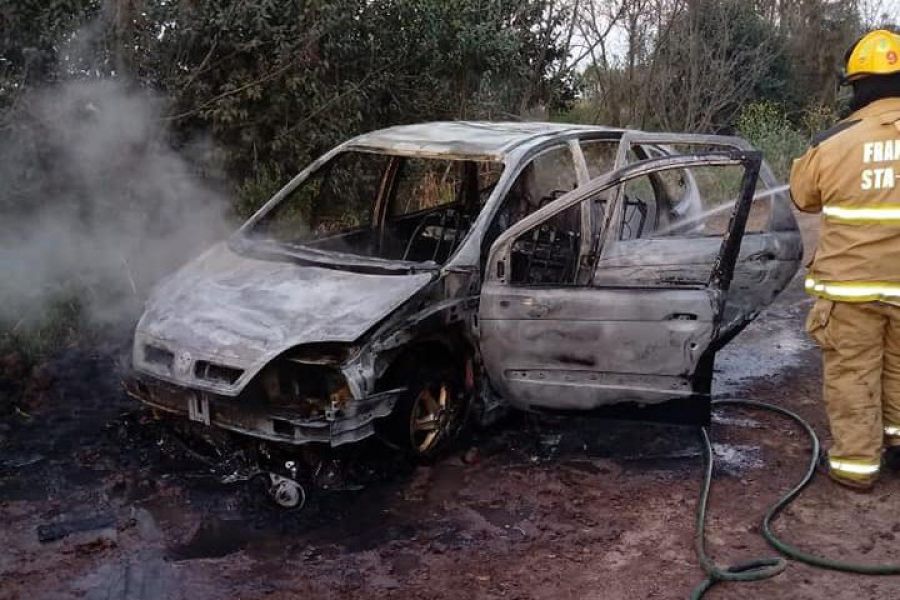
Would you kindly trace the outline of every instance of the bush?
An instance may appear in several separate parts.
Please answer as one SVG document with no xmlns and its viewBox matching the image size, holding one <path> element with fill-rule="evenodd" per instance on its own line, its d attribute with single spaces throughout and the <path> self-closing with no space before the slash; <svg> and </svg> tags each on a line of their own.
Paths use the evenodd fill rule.
<svg viewBox="0 0 900 600">
<path fill-rule="evenodd" d="M 797 129 L 790 120 L 781 106 L 775 103 L 765 101 L 750 104 L 741 111 L 737 123 L 737 127 L 740 133 L 762 152 L 778 178 L 787 181 L 793 159 L 804 153 L 809 137 Z"/>
<path fill-rule="evenodd" d="M 812 105 L 807 107 L 801 116 L 800 122 L 804 132 L 811 137 L 817 133 L 827 129 L 831 127 L 840 119 L 839 112 L 834 106 L 822 105 Z"/>
<path fill-rule="evenodd" d="M 277 165 L 267 165 L 257 169 L 253 175 L 243 180 L 237 188 L 234 204 L 234 213 L 242 219 L 248 218 L 260 208 L 297 173 L 285 175 Z"/>
<path fill-rule="evenodd" d="M 9 414 L 20 402 L 35 368 L 61 349 L 82 341 L 89 335 L 86 331 L 81 304 L 72 299 L 78 296 L 65 294 L 48 304 L 47 310 L 38 321 L 23 319 L 13 323 L 0 321 L 0 417 Z"/>
<path fill-rule="evenodd" d="M 0 321 L 0 354 L 18 353 L 29 363 L 38 362 L 64 347 L 68 346 L 83 338 L 91 328 L 86 320 L 83 307 L 77 299 L 80 296 L 73 291 L 65 291 L 46 303 L 44 312 L 37 317 L 25 318 L 16 322 L 8 322 Z"/>
</svg>

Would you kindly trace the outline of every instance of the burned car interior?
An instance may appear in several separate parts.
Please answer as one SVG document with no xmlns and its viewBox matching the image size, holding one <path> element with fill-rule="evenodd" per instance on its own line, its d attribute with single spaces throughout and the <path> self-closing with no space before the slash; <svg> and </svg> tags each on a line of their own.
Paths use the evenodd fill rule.
<svg viewBox="0 0 900 600">
<path fill-rule="evenodd" d="M 453 253 L 464 238 L 502 173 L 502 164 L 485 161 L 433 159 L 350 151 L 341 153 L 322 166 L 306 181 L 285 198 L 282 204 L 256 225 L 252 235 L 270 238 L 286 244 L 302 245 L 313 250 L 333 251 L 392 260 L 443 264 Z"/>
<path fill-rule="evenodd" d="M 374 436 L 419 459 L 437 456 L 469 422 L 489 423 L 512 408 L 529 411 L 590 410 L 617 405 L 693 407 L 699 420 L 707 419 L 714 355 L 783 290 L 799 268 L 803 245 L 788 201 L 767 166 L 744 139 L 645 132 L 556 123 L 443 122 L 401 126 L 361 135 L 326 153 L 294 178 L 226 242 L 213 247 L 158 285 L 136 329 L 129 392 L 153 408 L 199 425 L 288 448 L 304 447 L 305 465 L 292 479 L 317 471 L 315 455 Z"/>
</svg>

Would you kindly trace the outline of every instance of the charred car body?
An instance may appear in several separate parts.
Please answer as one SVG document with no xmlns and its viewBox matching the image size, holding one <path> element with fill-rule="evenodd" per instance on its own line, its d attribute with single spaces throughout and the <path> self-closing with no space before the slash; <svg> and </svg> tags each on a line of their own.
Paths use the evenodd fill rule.
<svg viewBox="0 0 900 600">
<path fill-rule="evenodd" d="M 501 408 L 587 410 L 624 402 L 650 406 L 674 400 L 681 406 L 707 407 L 715 352 L 757 315 L 794 276 L 802 257 L 802 243 L 788 200 L 757 153 L 739 138 L 658 134 L 565 124 L 446 122 L 396 127 L 359 136 L 326 153 L 297 176 L 226 242 L 213 247 L 157 287 L 135 331 L 131 392 L 152 407 L 208 425 L 288 446 L 333 447 L 359 441 L 380 431 L 408 451 L 423 458 L 437 453 L 468 416 L 486 421 Z"/>
</svg>

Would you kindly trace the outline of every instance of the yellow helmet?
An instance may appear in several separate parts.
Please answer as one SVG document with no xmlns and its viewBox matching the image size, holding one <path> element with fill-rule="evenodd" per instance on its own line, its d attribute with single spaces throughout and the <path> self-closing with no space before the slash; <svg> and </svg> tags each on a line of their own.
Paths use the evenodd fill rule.
<svg viewBox="0 0 900 600">
<path fill-rule="evenodd" d="M 844 78 L 844 82 L 851 82 L 868 76 L 887 75 L 900 73 L 900 35 L 887 30 L 875 30 L 863 36 L 847 51 Z"/>
</svg>

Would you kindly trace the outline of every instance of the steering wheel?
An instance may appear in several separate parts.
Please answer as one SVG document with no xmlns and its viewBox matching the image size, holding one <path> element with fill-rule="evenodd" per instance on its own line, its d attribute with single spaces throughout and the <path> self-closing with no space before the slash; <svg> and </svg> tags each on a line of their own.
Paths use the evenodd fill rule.
<svg viewBox="0 0 900 600">
<path fill-rule="evenodd" d="M 455 223 L 458 230 L 460 213 L 452 208 L 445 208 L 445 209 L 428 213 L 419 222 L 413 232 L 406 246 L 403 254 L 400 260 L 408 260 L 408 257 L 414 245 L 422 235 L 428 225 L 437 225 L 440 229 L 440 237 L 436 238 L 437 244 L 431 260 L 436 258 L 437 252 L 443 239 L 445 229 L 449 218 L 455 218 Z M 437 223 L 433 222 L 437 219 Z"/>
</svg>

